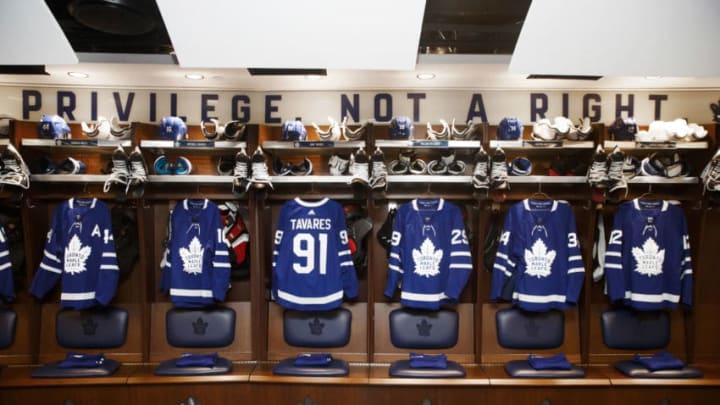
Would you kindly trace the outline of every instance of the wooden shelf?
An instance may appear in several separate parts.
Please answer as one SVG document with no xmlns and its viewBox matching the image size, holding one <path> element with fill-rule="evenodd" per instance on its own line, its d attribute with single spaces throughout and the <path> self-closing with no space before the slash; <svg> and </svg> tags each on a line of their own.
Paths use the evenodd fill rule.
<svg viewBox="0 0 720 405">
<path fill-rule="evenodd" d="M 129 148 L 133 145 L 131 140 L 112 140 L 80 139 L 56 140 L 46 139 L 22 138 L 21 142 L 22 148 L 31 148 L 35 150 L 40 150 L 46 153 L 68 152 L 109 154 L 120 145 L 124 148 Z"/>
<path fill-rule="evenodd" d="M 343 176 L 321 175 L 310 175 L 308 176 L 271 176 L 271 181 L 274 185 L 277 184 L 341 184 L 350 185 L 353 176 Z"/>
<path fill-rule="evenodd" d="M 375 140 L 375 146 L 382 148 L 402 148 L 425 149 L 429 149 L 462 148 L 481 148 L 481 141 L 465 140 L 434 140 L 424 139 L 422 140 Z"/>
<path fill-rule="evenodd" d="M 217 141 L 195 140 L 171 141 L 173 140 L 141 140 L 140 147 L 144 149 L 149 150 L 157 154 L 161 154 L 169 150 L 175 150 L 185 152 L 214 154 L 232 151 L 247 147 L 247 143 L 238 141 Z"/>
<path fill-rule="evenodd" d="M 197 184 L 201 185 L 210 183 L 215 184 L 228 184 L 232 183 L 233 176 L 209 175 L 148 175 L 148 183 L 174 183 Z"/>
<path fill-rule="evenodd" d="M 418 184 L 465 184 L 470 185 L 472 182 L 472 176 L 466 176 L 458 175 L 460 176 L 448 175 L 387 175 L 387 182 L 391 184 L 395 183 Z"/>
<path fill-rule="evenodd" d="M 526 151 L 539 150 L 575 149 L 590 149 L 594 148 L 594 143 L 591 141 L 571 141 L 567 140 L 559 141 L 520 140 L 516 141 L 492 140 L 490 142 L 490 148 L 495 149 L 500 147 L 507 150 L 512 150 L 521 149 Z"/>
<path fill-rule="evenodd" d="M 604 149 L 612 149 L 616 146 L 623 150 L 703 150 L 708 149 L 708 142 L 704 141 L 678 142 L 647 142 L 625 141 L 605 141 L 603 145 Z"/>
<path fill-rule="evenodd" d="M 364 148 L 367 144 L 363 141 L 287 141 L 266 141 L 262 143 L 262 147 L 265 151 L 282 152 L 297 152 L 308 153 L 308 151 L 323 152 L 334 150 L 355 149 Z"/>
<path fill-rule="evenodd" d="M 685 184 L 699 184 L 699 177 L 682 177 L 668 178 L 660 176 L 637 176 L 633 178 L 628 180 L 628 184 L 660 184 L 658 185 L 666 184 L 670 185 Z"/>
<path fill-rule="evenodd" d="M 552 176 L 533 175 L 529 176 L 508 176 L 508 183 L 513 184 L 584 184 L 588 181 L 585 176 Z"/>
<path fill-rule="evenodd" d="M 103 183 L 109 179 L 109 175 L 78 174 L 77 174 L 32 174 L 30 177 L 31 184 L 34 182 L 63 183 Z"/>
</svg>

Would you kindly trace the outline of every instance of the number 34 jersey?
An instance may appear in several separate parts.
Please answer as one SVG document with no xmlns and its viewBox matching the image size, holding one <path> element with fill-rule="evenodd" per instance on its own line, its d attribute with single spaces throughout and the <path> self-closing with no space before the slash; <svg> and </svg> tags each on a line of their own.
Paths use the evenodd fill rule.
<svg viewBox="0 0 720 405">
<path fill-rule="evenodd" d="M 507 213 L 494 264 L 491 294 L 491 300 L 510 299 L 519 307 L 531 311 L 546 311 L 552 309 L 562 309 L 569 305 L 577 304 L 584 278 L 584 267 L 577 237 L 574 215 L 571 207 L 565 202 L 553 200 L 539 200 L 527 199 L 510 207 Z"/>
<path fill-rule="evenodd" d="M 342 303 L 344 295 L 351 299 L 358 295 L 358 283 L 352 259 L 346 228 L 345 214 L 341 204 L 327 198 L 313 202 L 295 198 L 282 206 L 278 219 L 272 258 L 273 279 L 272 284 L 272 294 L 279 304 L 286 308 L 300 310 L 324 310 L 336 308 Z"/>
</svg>

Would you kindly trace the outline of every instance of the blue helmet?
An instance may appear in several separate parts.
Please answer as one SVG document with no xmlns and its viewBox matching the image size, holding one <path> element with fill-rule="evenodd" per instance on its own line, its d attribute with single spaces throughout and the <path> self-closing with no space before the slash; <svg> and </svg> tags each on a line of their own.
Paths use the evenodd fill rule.
<svg viewBox="0 0 720 405">
<path fill-rule="evenodd" d="M 391 120 L 390 127 L 390 138 L 403 139 L 413 139 L 413 121 L 408 117 L 400 116 L 402 117 L 395 117 Z"/>
<path fill-rule="evenodd" d="M 71 131 L 69 126 L 63 118 L 57 115 L 43 115 L 38 126 L 39 137 L 46 139 L 62 139 L 68 137 Z"/>
<path fill-rule="evenodd" d="M 187 138 L 187 126 L 184 121 L 180 118 L 175 116 L 169 116 L 167 117 L 163 117 L 160 126 L 159 130 L 160 138 L 164 139 L 175 140 L 181 140 Z"/>
<path fill-rule="evenodd" d="M 522 136 L 523 130 L 523 126 L 521 121 L 519 118 L 509 117 L 501 120 L 497 128 L 497 140 L 519 140 Z"/>
<path fill-rule="evenodd" d="M 293 120 L 289 120 L 284 123 L 282 127 L 282 141 L 305 141 L 307 138 L 307 133 L 306 129 L 304 125 L 300 119 Z"/>
<path fill-rule="evenodd" d="M 632 117 L 628 118 L 624 118 L 618 117 L 609 128 L 608 132 L 612 135 L 614 140 L 619 141 L 630 141 L 634 140 L 638 130 L 636 121 Z"/>
</svg>

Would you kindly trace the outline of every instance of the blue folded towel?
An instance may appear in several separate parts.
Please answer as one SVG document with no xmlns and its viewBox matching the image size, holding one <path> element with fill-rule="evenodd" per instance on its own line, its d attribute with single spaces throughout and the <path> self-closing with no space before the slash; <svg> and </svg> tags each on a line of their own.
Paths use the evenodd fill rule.
<svg viewBox="0 0 720 405">
<path fill-rule="evenodd" d="M 298 354 L 294 362 L 294 366 L 326 366 L 330 364 L 333 360 L 331 354 L 327 353 L 304 353 L 302 354 Z"/>
<path fill-rule="evenodd" d="M 573 368 L 570 362 L 569 362 L 564 354 L 561 353 L 556 355 L 546 357 L 542 357 L 537 355 L 529 355 L 528 360 L 531 367 L 537 370 L 569 370 Z"/>
<path fill-rule="evenodd" d="M 444 354 L 433 355 L 425 354 L 414 353 L 410 353 L 409 364 L 411 368 L 423 368 L 446 369 L 447 367 L 447 356 Z"/>
<path fill-rule="evenodd" d="M 103 353 L 93 354 L 85 354 L 68 352 L 65 359 L 58 364 L 58 368 L 95 368 L 100 366 L 105 360 Z"/>
<path fill-rule="evenodd" d="M 218 359 L 218 353 L 204 354 L 198 354 L 184 353 L 175 363 L 177 367 L 213 367 Z"/>
<path fill-rule="evenodd" d="M 634 361 L 644 366 L 651 371 L 681 369 L 686 366 L 681 360 L 673 356 L 667 352 L 663 351 L 653 355 L 642 355 L 636 354 L 634 357 Z"/>
</svg>

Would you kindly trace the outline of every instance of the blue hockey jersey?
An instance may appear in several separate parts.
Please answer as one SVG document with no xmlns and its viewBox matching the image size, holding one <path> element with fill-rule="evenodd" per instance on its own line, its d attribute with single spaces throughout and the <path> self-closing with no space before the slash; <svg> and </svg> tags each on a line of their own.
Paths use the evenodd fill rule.
<svg viewBox="0 0 720 405">
<path fill-rule="evenodd" d="M 528 311 L 546 311 L 552 309 L 561 309 L 577 303 L 583 283 L 585 269 L 581 255 L 577 235 L 574 215 L 571 206 L 563 201 L 526 199 L 510 207 L 506 216 L 492 272 L 491 300 L 509 298 L 506 291 L 512 291 L 511 300 L 517 306 Z"/>
<path fill-rule="evenodd" d="M 14 284 L 12 269 L 12 265 L 10 260 L 9 247 L 6 235 L 3 227 L 0 227 L 0 302 L 3 301 L 8 302 L 13 301 L 15 297 Z"/>
<path fill-rule="evenodd" d="M 169 293 L 172 302 L 178 307 L 201 307 L 213 304 L 217 301 L 223 301 L 230 283 L 229 249 L 225 238 L 218 208 L 215 203 L 206 199 L 186 199 L 176 205 L 170 217 L 167 246 L 162 266 L 161 290 Z"/>
<path fill-rule="evenodd" d="M 684 212 L 681 208 L 660 200 L 640 200 L 636 199 L 622 204 L 617 211 L 607 247 L 604 265 L 608 296 L 611 301 L 623 301 L 628 305 L 638 310 L 674 309 L 680 301 L 689 307 L 692 303 L 692 268 L 689 239 Z"/>
<path fill-rule="evenodd" d="M 326 198 L 315 202 L 307 201 L 296 198 L 283 204 L 278 217 L 272 256 L 272 294 L 279 304 L 286 308 L 300 310 L 326 310 L 336 308 L 342 303 L 343 297 L 354 298 L 358 292 L 358 282 L 349 246 L 344 209 L 338 202 Z"/>
<path fill-rule="evenodd" d="M 394 220 L 393 225 L 387 282 L 384 294 L 388 297 L 392 297 L 397 286 L 401 281 L 401 304 L 407 307 L 430 309 L 438 309 L 443 303 L 453 303 L 457 301 L 471 274 L 473 265 L 462 214 L 457 206 L 442 199 L 416 199 L 399 207 Z"/>
<path fill-rule="evenodd" d="M 65 308 L 82 309 L 99 305 L 108 305 L 116 293 L 119 275 L 115 248 L 111 226 L 110 211 L 105 203 L 96 199 L 71 198 L 58 206 L 55 210 L 41 262 L 30 288 L 30 293 L 39 298 L 44 297 L 61 278 L 61 306 Z"/>
</svg>

